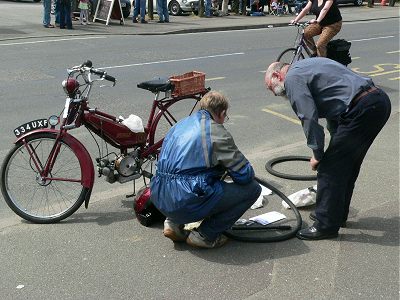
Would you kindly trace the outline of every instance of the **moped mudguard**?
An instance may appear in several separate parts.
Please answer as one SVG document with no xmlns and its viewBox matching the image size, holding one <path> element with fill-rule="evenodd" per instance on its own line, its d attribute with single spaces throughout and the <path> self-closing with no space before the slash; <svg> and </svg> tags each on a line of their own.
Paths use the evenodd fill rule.
<svg viewBox="0 0 400 300">
<path fill-rule="evenodd" d="M 94 169 L 92 160 L 90 155 L 87 150 L 81 142 L 67 132 L 63 132 L 63 139 L 71 148 L 74 153 L 78 158 L 81 170 L 82 178 L 82 186 L 86 188 L 87 191 L 85 199 L 85 207 L 87 208 L 94 182 Z M 50 133 L 56 136 L 59 132 L 59 130 L 53 129 L 47 129 L 45 128 L 32 131 L 18 138 L 15 142 L 15 144 L 21 141 L 27 137 L 39 133 Z"/>
</svg>

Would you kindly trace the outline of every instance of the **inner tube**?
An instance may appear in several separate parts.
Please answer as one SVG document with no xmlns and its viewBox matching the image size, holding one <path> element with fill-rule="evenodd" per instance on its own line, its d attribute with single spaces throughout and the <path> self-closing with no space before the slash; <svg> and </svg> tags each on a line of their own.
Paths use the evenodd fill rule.
<svg viewBox="0 0 400 300">
<path fill-rule="evenodd" d="M 231 229 L 224 232 L 224 236 L 225 235 L 230 238 L 241 241 L 250 242 L 256 242 L 260 243 L 273 242 L 281 241 L 289 239 L 295 236 L 297 232 L 302 226 L 302 218 L 296 206 L 280 191 L 275 187 L 259 177 L 255 177 L 255 180 L 262 185 L 270 189 L 277 195 L 285 202 L 287 203 L 293 212 L 296 218 L 296 225 L 292 227 L 284 225 L 280 226 L 272 226 L 268 225 L 264 227 L 260 226 L 255 226 L 253 229 L 252 226 L 246 227 L 239 225 L 234 225 Z M 263 231 L 270 230 L 275 230 L 278 234 L 273 236 L 263 237 L 262 235 L 258 236 L 245 236 L 247 235 L 242 233 L 251 230 Z"/>
<path fill-rule="evenodd" d="M 265 169 L 271 174 L 278 177 L 286 179 L 304 181 L 312 181 L 317 179 L 317 175 L 295 175 L 282 173 L 277 171 L 273 169 L 273 166 L 280 163 L 290 161 L 305 161 L 309 162 L 311 158 L 312 157 L 306 156 L 280 156 L 282 157 L 277 157 L 266 162 Z"/>
</svg>

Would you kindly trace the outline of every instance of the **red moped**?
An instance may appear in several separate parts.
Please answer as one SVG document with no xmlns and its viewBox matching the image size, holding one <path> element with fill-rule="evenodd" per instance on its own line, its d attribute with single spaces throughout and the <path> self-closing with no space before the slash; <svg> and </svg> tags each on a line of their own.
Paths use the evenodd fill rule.
<svg viewBox="0 0 400 300">
<path fill-rule="evenodd" d="M 143 132 L 133 132 L 126 126 L 122 124 L 122 119 L 101 111 L 96 108 L 89 108 L 89 97 L 93 84 L 97 81 L 108 80 L 115 86 L 116 79 L 102 70 L 93 68 L 91 61 L 68 69 L 68 77 L 62 84 L 67 96 L 62 115 L 31 121 L 20 126 L 14 130 L 17 140 L 3 162 L 1 173 L 1 188 L 4 199 L 13 211 L 26 220 L 37 223 L 54 223 L 70 216 L 84 203 L 87 209 L 93 187 L 95 175 L 92 159 L 87 149 L 78 139 L 71 135 L 69 131 L 83 126 L 87 128 L 92 136 L 96 135 L 108 145 L 118 149 L 118 154 L 107 149 L 103 154 L 98 143 L 99 155 L 96 160 L 98 175 L 103 176 L 108 183 L 123 183 L 137 180 L 142 177 L 146 182 L 146 178 L 151 178 L 153 171 L 153 164 L 157 159 L 163 141 L 162 137 L 156 141 L 156 130 L 161 118 L 165 118 L 172 127 L 177 121 L 170 110 L 171 105 L 190 98 L 194 103 L 189 113 L 190 116 L 201 97 L 209 91 L 204 86 L 205 74 L 195 71 L 165 79 L 160 78 L 140 83 L 138 87 L 151 91 L 155 95 L 148 120 Z"/>
</svg>

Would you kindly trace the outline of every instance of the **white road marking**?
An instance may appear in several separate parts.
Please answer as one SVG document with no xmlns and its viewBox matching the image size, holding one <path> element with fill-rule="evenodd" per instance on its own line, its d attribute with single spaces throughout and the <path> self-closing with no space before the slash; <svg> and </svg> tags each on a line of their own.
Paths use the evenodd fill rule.
<svg viewBox="0 0 400 300">
<path fill-rule="evenodd" d="M 383 36 L 381 37 L 367 38 L 365 39 L 351 40 L 348 42 L 352 42 L 367 41 L 381 39 L 394 38 L 394 36 Z"/>
<path fill-rule="evenodd" d="M 161 64 L 175 62 L 186 61 L 197 60 L 213 58 L 223 57 L 240 55 L 244 55 L 246 53 L 240 52 L 236 53 L 230 53 L 217 55 L 213 55 L 197 57 L 186 58 L 178 59 L 167 60 L 161 61 L 157 61 L 141 63 L 129 64 L 125 65 L 113 66 L 103 67 L 100 69 L 108 69 L 123 68 L 136 66 L 140 66 L 157 64 Z"/>
<path fill-rule="evenodd" d="M 78 40 L 97 39 L 103 39 L 107 37 L 99 37 L 95 36 L 97 37 L 86 37 L 72 38 L 68 38 L 49 40 L 32 41 L 22 42 L 8 43 L 0 44 L 0 46 L 9 46 L 15 45 L 34 44 L 45 43 L 56 42 L 65 41 Z"/>
</svg>

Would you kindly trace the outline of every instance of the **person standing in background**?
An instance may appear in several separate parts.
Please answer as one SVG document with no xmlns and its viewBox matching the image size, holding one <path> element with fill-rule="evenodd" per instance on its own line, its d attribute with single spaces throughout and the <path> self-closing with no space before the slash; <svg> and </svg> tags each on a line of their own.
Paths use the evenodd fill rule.
<svg viewBox="0 0 400 300">
<path fill-rule="evenodd" d="M 167 0 L 157 0 L 157 12 L 159 16 L 159 20 L 158 23 L 169 23 L 169 14 L 167 4 Z"/>
<path fill-rule="evenodd" d="M 43 0 L 43 6 L 44 10 L 43 15 L 43 26 L 46 28 L 54 28 L 54 25 L 51 24 L 51 0 Z"/>
<path fill-rule="evenodd" d="M 85 25 L 89 24 L 88 8 L 88 4 L 89 0 L 80 0 L 79 4 L 80 14 L 80 23 L 81 25 Z"/>
<path fill-rule="evenodd" d="M 133 14 L 133 23 L 138 23 L 137 17 L 138 17 L 140 10 L 141 23 L 144 24 L 149 23 L 145 20 L 146 10 L 146 0 L 136 0 L 135 3 Z"/>
</svg>

